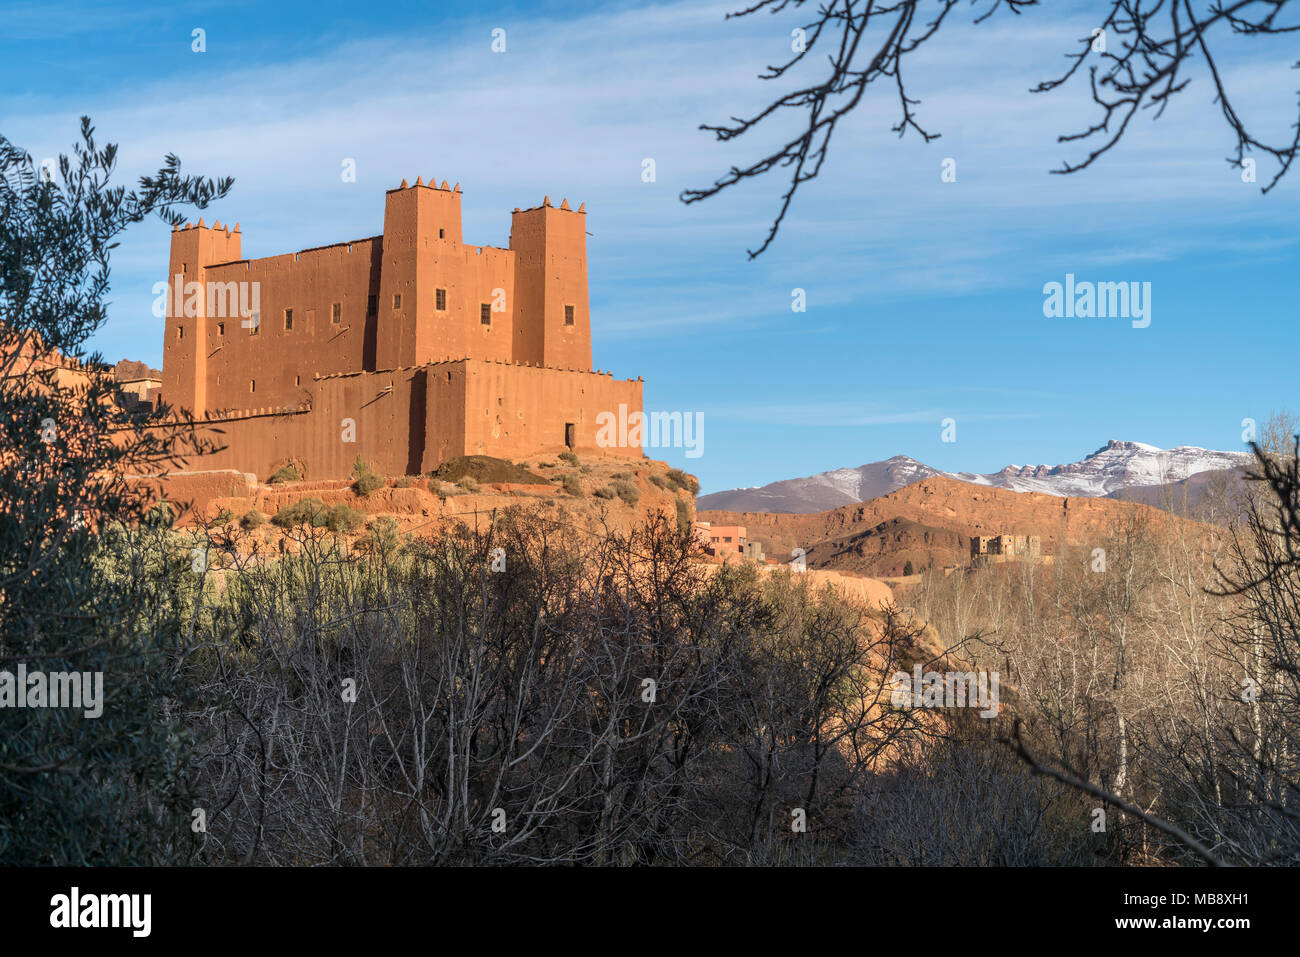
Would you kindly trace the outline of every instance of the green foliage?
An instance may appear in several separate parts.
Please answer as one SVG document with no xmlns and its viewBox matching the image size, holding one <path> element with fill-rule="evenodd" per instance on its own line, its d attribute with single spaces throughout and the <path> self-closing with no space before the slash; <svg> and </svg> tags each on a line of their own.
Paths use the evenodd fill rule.
<svg viewBox="0 0 1300 957">
<path fill-rule="evenodd" d="M 560 460 L 576 467 L 579 463 L 578 457 L 574 452 L 566 450 L 557 456 Z"/>
<path fill-rule="evenodd" d="M 320 528 L 326 526 L 330 510 L 321 499 L 314 497 L 306 497 L 290 505 L 282 507 L 271 520 L 274 525 L 285 530 L 292 529 L 303 525 Z"/>
<path fill-rule="evenodd" d="M 151 527 L 160 528 L 172 528 L 175 522 L 177 510 L 170 502 L 162 501 L 150 506 L 143 518 L 143 522 Z"/>
<path fill-rule="evenodd" d="M 345 503 L 339 503 L 331 508 L 325 517 L 324 526 L 331 531 L 338 533 L 350 533 L 362 525 L 366 516 Z"/>
<path fill-rule="evenodd" d="M 679 469 L 673 468 L 668 471 L 667 477 L 679 487 L 687 490 L 693 495 L 697 495 L 699 490 L 699 482 L 695 477 L 688 474 Z"/>
<path fill-rule="evenodd" d="M 905 563 L 903 571 L 903 576 L 910 576 L 914 574 L 913 565 L 912 561 L 908 559 Z"/>
<path fill-rule="evenodd" d="M 393 554 L 400 548 L 402 539 L 398 529 L 398 524 L 396 520 L 390 517 L 383 517 L 374 521 L 369 525 L 365 534 L 358 539 L 356 545 L 359 551 L 375 554 Z"/>
<path fill-rule="evenodd" d="M 275 471 L 268 479 L 268 484 L 274 485 L 294 481 L 299 481 L 301 477 L 295 463 L 288 463 Z"/>
<path fill-rule="evenodd" d="M 482 455 L 472 455 L 453 458 L 442 464 L 432 473 L 434 477 L 446 482 L 458 482 L 467 477 L 481 483 L 543 484 L 546 479 L 508 460 Z"/>
<path fill-rule="evenodd" d="M 676 502 L 676 518 L 677 528 L 680 535 L 685 536 L 690 535 L 693 525 L 693 521 L 690 507 L 685 500 L 678 499 Z"/>
<path fill-rule="evenodd" d="M 593 495 L 598 498 L 607 500 L 612 499 L 616 496 L 616 489 L 612 486 L 604 486 L 594 490 Z"/>
<path fill-rule="evenodd" d="M 562 482 L 562 486 L 565 492 L 570 495 L 576 497 L 582 497 L 584 493 L 581 482 L 577 474 L 571 472 L 564 474 Z"/>
<path fill-rule="evenodd" d="M 255 508 L 245 513 L 240 520 L 240 524 L 243 529 L 251 531 L 265 524 L 266 518 L 260 511 Z"/>
<path fill-rule="evenodd" d="M 380 476 L 358 455 L 354 463 L 352 490 L 360 496 L 365 497 L 384 486 L 384 479 Z"/>
<path fill-rule="evenodd" d="M 613 488 L 618 497 L 624 501 L 628 506 L 633 507 L 638 503 L 640 497 L 640 493 L 636 485 L 630 482 L 621 480 L 615 482 Z"/>
<path fill-rule="evenodd" d="M 166 550 L 173 510 L 159 505 L 144 519 L 148 499 L 123 476 L 144 473 L 205 446 L 155 417 L 136 416 L 115 404 L 116 383 L 97 354 L 86 354 L 85 343 L 105 322 L 112 252 L 126 228 L 155 215 L 174 225 L 183 219 L 179 209 L 203 205 L 228 193 L 231 183 L 184 176 L 174 155 L 131 190 L 112 184 L 117 155 L 115 145 L 97 146 L 90 121 L 83 117 L 80 141 L 47 181 L 27 152 L 0 136 L 0 659 L 6 671 L 24 664 L 30 671 L 102 675 L 102 714 L 91 719 L 76 707 L 5 709 L 0 736 L 0 865 L 137 864 L 175 860 L 189 835 L 186 787 L 188 741 L 179 719 L 189 695 L 177 673 L 192 627 L 178 612 L 180 600 L 197 583 L 189 553 Z M 48 349 L 82 365 L 83 381 L 69 386 L 31 360 Z"/>
</svg>

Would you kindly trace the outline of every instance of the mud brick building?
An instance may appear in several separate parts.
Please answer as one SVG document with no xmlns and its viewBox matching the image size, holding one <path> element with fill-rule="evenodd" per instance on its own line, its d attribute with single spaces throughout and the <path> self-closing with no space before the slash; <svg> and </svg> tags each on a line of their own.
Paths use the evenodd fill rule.
<svg viewBox="0 0 1300 957">
<path fill-rule="evenodd" d="M 240 226 L 185 225 L 172 231 L 161 399 L 217 427 L 223 450 L 186 463 L 188 469 L 234 468 L 263 477 L 291 461 L 310 479 L 346 478 L 358 454 L 383 474 L 418 474 L 458 455 L 483 454 L 515 459 L 541 452 L 596 448 L 596 416 L 624 404 L 642 410 L 642 382 L 593 369 L 587 273 L 585 208 L 571 209 L 567 201 L 514 210 L 508 248 L 468 245 L 461 239 L 461 188 L 419 180 L 386 192 L 382 235 L 259 259 L 242 259 Z M 641 448 L 605 448 L 603 453 L 640 458 Z"/>
</svg>

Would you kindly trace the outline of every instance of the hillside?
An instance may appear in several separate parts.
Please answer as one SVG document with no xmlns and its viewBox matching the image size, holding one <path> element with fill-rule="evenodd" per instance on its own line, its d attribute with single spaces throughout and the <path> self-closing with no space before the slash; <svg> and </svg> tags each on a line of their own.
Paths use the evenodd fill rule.
<svg viewBox="0 0 1300 957">
<path fill-rule="evenodd" d="M 1085 545 L 1112 535 L 1125 518 L 1136 515 L 1168 522 L 1168 516 L 1151 506 L 1105 498 L 1072 498 L 986 487 L 944 477 L 932 477 L 872 500 L 812 514 L 700 510 L 697 517 L 708 522 L 745 525 L 750 539 L 760 541 L 767 556 L 786 561 L 795 547 L 805 549 L 809 565 L 868 575 L 898 576 L 909 559 L 915 568 L 966 565 L 970 536 L 1012 534 L 1040 535 L 1043 554 L 1051 554 L 1061 545 Z"/>
<path fill-rule="evenodd" d="M 945 472 L 903 455 L 853 468 L 837 469 L 802 478 L 779 481 L 761 487 L 721 491 L 700 496 L 700 509 L 760 512 L 813 513 L 879 497 L 936 475 L 983 486 L 1072 497 L 1130 497 L 1126 493 L 1137 489 L 1132 499 L 1161 505 L 1162 497 L 1151 491 L 1171 482 L 1176 485 L 1191 482 L 1194 490 L 1203 487 L 1209 477 L 1241 470 L 1251 458 L 1246 453 L 1224 452 L 1186 446 L 1166 450 L 1142 443 L 1112 440 L 1079 461 L 1060 465 L 1009 465 L 994 473 Z"/>
</svg>

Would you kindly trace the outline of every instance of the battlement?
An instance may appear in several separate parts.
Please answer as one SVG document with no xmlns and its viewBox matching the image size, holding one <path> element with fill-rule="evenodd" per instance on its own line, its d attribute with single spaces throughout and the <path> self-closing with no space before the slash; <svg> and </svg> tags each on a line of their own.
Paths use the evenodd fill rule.
<svg viewBox="0 0 1300 957">
<path fill-rule="evenodd" d="M 403 190 L 417 188 L 433 189 L 442 192 L 460 194 L 462 190 L 459 182 L 449 188 L 446 180 L 443 180 L 441 186 L 436 185 L 436 177 L 430 177 L 429 182 L 424 184 L 422 177 L 417 176 L 416 182 L 412 185 L 404 178 L 398 187 L 387 190 L 387 194 Z"/>
<path fill-rule="evenodd" d="M 202 217 L 195 223 L 188 222 L 181 224 L 175 225 L 171 228 L 173 233 L 194 230 L 210 230 L 214 232 L 223 232 L 228 237 L 236 233 L 240 233 L 240 224 L 236 223 L 232 229 L 228 224 L 223 227 L 220 221 L 215 221 L 212 227 L 206 226 Z"/>
</svg>

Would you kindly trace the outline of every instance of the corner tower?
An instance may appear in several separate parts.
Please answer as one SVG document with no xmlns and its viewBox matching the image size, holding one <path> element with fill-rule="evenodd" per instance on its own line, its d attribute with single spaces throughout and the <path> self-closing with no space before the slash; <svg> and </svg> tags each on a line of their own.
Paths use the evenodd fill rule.
<svg viewBox="0 0 1300 957">
<path fill-rule="evenodd" d="M 210 341 L 213 332 L 208 321 L 209 294 L 206 267 L 239 260 L 241 256 L 241 235 L 237 224 L 233 230 L 218 223 L 208 228 L 200 218 L 197 225 L 189 224 L 173 229 L 171 236 L 163 357 L 162 397 L 169 405 L 190 410 L 200 417 L 207 408 L 207 357 L 214 347 Z"/>
<path fill-rule="evenodd" d="M 585 203 L 574 211 L 565 199 L 559 207 L 553 207 L 547 196 L 540 207 L 513 211 L 510 248 L 516 254 L 514 301 L 515 328 L 514 359 L 557 368 L 590 369 L 592 364 L 586 247 L 586 218 Z"/>
<path fill-rule="evenodd" d="M 377 305 L 376 368 L 389 369 L 417 365 L 456 351 L 444 323 L 436 322 L 438 288 L 447 288 L 462 256 L 461 194 L 458 187 L 451 189 L 418 179 L 413 187 L 404 180 L 399 188 L 386 191 L 380 289 Z"/>
</svg>

